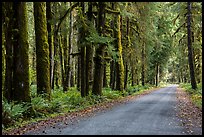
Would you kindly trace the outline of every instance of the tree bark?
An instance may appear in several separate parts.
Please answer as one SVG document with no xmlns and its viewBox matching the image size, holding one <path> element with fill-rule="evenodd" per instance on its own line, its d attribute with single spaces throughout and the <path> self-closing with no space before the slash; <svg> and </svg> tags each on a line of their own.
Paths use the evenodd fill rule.
<svg viewBox="0 0 204 137">
<path fill-rule="evenodd" d="M 54 66 L 53 51 L 53 26 L 50 22 L 52 19 L 53 18 L 52 15 L 51 2 L 46 2 L 46 14 L 47 22 L 48 38 L 49 50 L 50 66 L 50 87 L 52 87 L 53 81 L 52 83 L 53 79 Z"/>
<path fill-rule="evenodd" d="M 159 66 L 157 62 L 156 64 L 156 88 L 158 86 L 159 82 Z"/>
<path fill-rule="evenodd" d="M 124 89 L 128 88 L 127 87 L 128 77 L 128 58 L 127 56 L 125 60 L 124 58 L 125 65 L 125 69 L 124 84 Z M 129 31 L 130 28 L 130 24 L 128 16 L 127 19 L 127 26 L 126 27 L 127 31 L 126 29 L 127 40 L 127 44 L 126 49 L 128 49 L 129 48 L 131 43 L 130 44 L 130 39 L 129 35 L 130 29 Z"/>
<path fill-rule="evenodd" d="M 116 78 L 116 89 L 120 91 L 123 91 L 124 89 L 124 68 L 122 56 L 122 51 L 121 38 L 120 23 L 120 15 L 118 15 L 117 18 L 117 25 L 116 23 L 117 27 L 116 32 L 117 33 L 116 37 L 117 35 L 116 45 L 116 49 L 118 53 L 118 58 L 116 64 L 117 77 Z"/>
<path fill-rule="evenodd" d="M 103 70 L 104 58 L 103 60 L 104 55 L 105 45 L 103 44 L 99 44 L 98 48 L 96 50 L 95 58 L 94 62 L 95 61 L 94 78 L 92 93 L 96 95 L 102 95 L 103 78 Z M 104 2 L 99 2 L 98 17 L 97 29 L 100 36 L 102 36 L 103 32 L 102 28 L 104 27 L 105 23 L 104 19 L 105 13 L 105 6 L 106 6 Z"/>
<path fill-rule="evenodd" d="M 188 41 L 188 57 L 189 65 L 190 73 L 191 83 L 192 89 L 196 89 L 197 87 L 195 76 L 195 72 L 193 71 L 195 71 L 194 66 L 193 53 L 192 48 L 191 33 L 191 2 L 188 2 L 187 5 L 188 12 L 187 17 L 187 25 Z"/>
<path fill-rule="evenodd" d="M 83 43 L 85 39 L 85 31 L 83 27 L 83 26 L 79 28 L 79 46 L 81 49 L 81 79 L 80 83 L 81 81 L 80 87 L 81 85 L 81 96 L 84 97 L 85 97 L 87 93 L 86 92 L 86 80 L 85 82 L 86 76 L 86 71 L 85 73 L 86 69 L 86 47 L 84 43 L 83 45 Z M 84 2 L 81 2 L 80 7 L 81 5 L 82 11 L 83 17 L 85 14 L 85 6 Z"/>
<path fill-rule="evenodd" d="M 93 72 L 93 45 L 91 44 L 89 45 L 87 45 L 86 48 L 86 92 L 87 94 L 85 95 L 88 95 L 90 88 L 91 82 L 92 84 Z M 87 16 L 88 20 L 92 23 L 93 22 L 92 15 L 92 2 L 88 2 L 88 12 Z"/>
<path fill-rule="evenodd" d="M 6 62 L 5 78 L 4 93 L 3 91 L 4 96 L 8 101 L 8 102 L 12 101 L 13 97 L 13 49 L 12 32 L 13 34 L 12 30 L 14 23 L 13 18 L 13 3 L 11 2 L 4 2 L 2 6 L 4 8 L 5 8 L 4 14 L 3 18 L 7 18 L 9 20 L 5 20 L 5 42 L 6 56 L 5 55 Z"/>
<path fill-rule="evenodd" d="M 14 29 L 17 29 L 18 31 L 14 33 L 14 71 L 13 75 L 14 85 L 14 94 L 13 99 L 14 101 L 23 102 L 31 102 L 30 94 L 30 90 L 29 85 L 30 85 L 29 80 L 29 63 L 28 52 L 29 48 L 28 41 L 28 28 L 27 30 L 28 25 L 27 18 L 26 3 L 22 2 L 16 2 L 13 6 L 14 12 L 14 16 L 16 20 L 14 21 L 15 23 Z"/>
<path fill-rule="evenodd" d="M 143 42 L 142 49 L 142 70 L 141 74 L 142 86 L 146 85 L 145 84 L 145 45 Z"/>
<path fill-rule="evenodd" d="M 46 3 L 44 2 L 34 2 L 34 10 L 35 26 L 36 44 L 36 48 L 37 62 L 36 66 L 37 74 L 37 93 L 40 94 L 45 93 L 47 99 L 50 99 L 51 92 L 50 85 L 50 67 L 49 54 L 48 35 L 47 29 L 46 12 Z"/>
</svg>

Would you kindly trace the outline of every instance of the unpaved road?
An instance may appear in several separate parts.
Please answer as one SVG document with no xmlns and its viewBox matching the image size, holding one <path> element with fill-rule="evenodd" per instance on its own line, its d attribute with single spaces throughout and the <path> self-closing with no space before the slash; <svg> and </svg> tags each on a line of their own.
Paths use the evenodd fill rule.
<svg viewBox="0 0 204 137">
<path fill-rule="evenodd" d="M 72 125 L 65 126 L 60 128 L 56 127 L 54 128 L 51 127 L 44 130 L 35 131 L 31 131 L 25 134 L 29 135 L 33 134 L 60 135 L 181 135 L 185 134 L 185 129 L 181 126 L 181 124 L 176 116 L 176 113 L 174 108 L 176 105 L 176 85 L 172 85 L 167 87 L 159 89 L 137 99 L 131 101 L 125 104 L 120 105 L 104 113 L 99 113 L 92 117 L 87 118 L 80 121 Z"/>
</svg>

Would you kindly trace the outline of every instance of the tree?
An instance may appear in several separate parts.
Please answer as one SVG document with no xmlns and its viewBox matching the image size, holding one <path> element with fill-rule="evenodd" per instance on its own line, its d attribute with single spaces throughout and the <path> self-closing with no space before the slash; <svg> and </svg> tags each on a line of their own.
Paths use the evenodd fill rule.
<svg viewBox="0 0 204 137">
<path fill-rule="evenodd" d="M 90 89 L 90 86 L 93 80 L 93 46 L 91 42 L 90 44 L 86 45 L 86 81 L 85 79 L 86 83 L 86 90 L 87 96 Z M 93 7 L 92 2 L 88 2 L 88 10 L 87 17 L 89 22 L 90 20 L 90 23 L 93 23 L 93 15 L 92 11 Z"/>
<path fill-rule="evenodd" d="M 104 54 L 105 46 L 102 42 L 102 44 L 99 44 L 96 50 L 95 56 L 95 60 L 93 61 L 95 61 L 94 65 L 95 63 L 94 74 L 94 80 L 93 84 L 92 93 L 98 95 L 102 95 L 103 78 L 103 72 L 104 66 L 103 68 L 104 58 L 103 60 Z M 98 8 L 99 6 L 98 12 L 98 16 L 97 29 L 100 36 L 104 35 L 103 34 L 103 30 L 102 28 L 104 27 L 105 23 L 104 16 L 105 18 L 105 8 L 106 4 L 103 2 L 99 2 L 98 5 L 99 5 Z"/>
<path fill-rule="evenodd" d="M 13 27 L 14 23 L 13 19 L 14 15 L 13 7 L 13 3 L 11 2 L 5 3 L 7 2 L 3 2 L 2 4 L 3 16 L 3 21 L 5 37 L 5 48 L 6 52 L 5 61 L 6 61 L 5 66 L 5 72 L 4 93 L 3 91 L 4 96 L 9 102 L 13 100 L 13 66 L 13 43 L 12 38 L 13 34 Z"/>
<path fill-rule="evenodd" d="M 190 71 L 191 85 L 193 89 L 196 89 L 197 87 L 196 83 L 195 74 L 194 69 L 195 71 L 194 66 L 193 54 L 192 47 L 192 43 L 191 38 L 192 40 L 191 31 L 191 2 L 188 2 L 187 5 L 188 12 L 187 13 L 187 25 L 188 41 L 188 58 Z"/>
<path fill-rule="evenodd" d="M 49 99 L 50 99 L 51 92 L 50 85 L 50 67 L 49 54 L 48 35 L 47 29 L 46 12 L 46 3 L 44 2 L 34 2 L 34 10 L 35 26 L 36 44 L 36 58 L 37 64 L 36 62 L 37 78 L 37 93 L 40 94 L 46 94 L 46 98 Z"/>
<path fill-rule="evenodd" d="M 4 95 L 6 99 L 10 102 L 10 101 L 27 102 L 31 102 L 30 94 L 29 71 L 29 63 L 28 50 L 29 46 L 28 43 L 27 14 L 26 3 L 20 2 L 16 2 L 12 3 L 3 3 L 4 11 L 3 18 L 5 22 L 5 35 L 6 57 L 6 69 L 5 82 Z"/>
<path fill-rule="evenodd" d="M 16 24 L 17 24 L 15 29 L 18 30 L 15 34 L 14 32 L 14 71 L 13 75 L 14 83 L 14 94 L 13 99 L 17 101 L 30 102 L 31 102 L 30 94 L 29 71 L 29 66 L 28 47 L 29 49 L 28 40 L 28 24 L 27 26 L 28 19 L 27 21 L 26 3 L 22 2 L 18 2 L 14 4 L 14 15 Z"/>
<path fill-rule="evenodd" d="M 124 68 L 122 54 L 121 36 L 121 32 L 120 28 L 121 24 L 121 16 L 119 15 L 117 15 L 116 22 L 116 50 L 118 53 L 118 58 L 116 64 L 116 70 L 117 74 L 116 77 L 116 90 L 123 91 L 124 87 Z M 118 11 L 120 10 L 117 4 L 116 10 Z"/>
<path fill-rule="evenodd" d="M 51 84 L 50 86 L 52 87 L 53 82 L 53 78 L 54 72 L 53 74 L 54 69 L 54 65 L 53 52 L 53 25 L 51 23 L 52 17 L 53 19 L 52 14 L 51 4 L 52 6 L 51 2 L 46 2 L 46 14 L 47 24 L 48 36 L 49 50 L 50 66 L 50 84 Z"/>
</svg>

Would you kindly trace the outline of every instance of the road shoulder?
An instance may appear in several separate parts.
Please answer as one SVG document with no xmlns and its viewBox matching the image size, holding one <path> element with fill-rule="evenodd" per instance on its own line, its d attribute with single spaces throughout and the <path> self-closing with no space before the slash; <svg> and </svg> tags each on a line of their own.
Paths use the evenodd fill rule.
<svg viewBox="0 0 204 137">
<path fill-rule="evenodd" d="M 182 124 L 182 126 L 184 126 L 186 130 L 186 133 L 192 135 L 202 135 L 202 110 L 195 106 L 192 102 L 188 94 L 181 88 L 177 88 L 176 94 L 177 102 L 176 108 L 177 114 Z"/>
</svg>

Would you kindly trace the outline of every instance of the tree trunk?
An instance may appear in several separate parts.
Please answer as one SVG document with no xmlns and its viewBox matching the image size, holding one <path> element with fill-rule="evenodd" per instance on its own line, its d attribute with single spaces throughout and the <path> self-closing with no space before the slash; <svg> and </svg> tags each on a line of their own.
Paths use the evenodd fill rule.
<svg viewBox="0 0 204 137">
<path fill-rule="evenodd" d="M 106 64 L 105 62 L 104 67 L 103 74 L 104 72 L 103 79 L 103 87 L 107 87 L 107 83 L 106 70 Z"/>
<path fill-rule="evenodd" d="M 187 25 L 188 41 L 188 57 L 190 72 L 191 83 L 192 89 L 196 89 L 197 87 L 195 76 L 194 67 L 193 53 L 192 48 L 191 33 L 191 2 L 188 2 L 187 5 L 188 10 L 187 21 Z"/>
<path fill-rule="evenodd" d="M 14 71 L 13 75 L 14 85 L 14 96 L 13 100 L 20 102 L 31 102 L 30 94 L 30 90 L 29 85 L 30 85 L 29 80 L 29 63 L 28 52 L 29 48 L 28 41 L 28 31 L 27 26 L 28 28 L 27 20 L 26 3 L 24 2 L 19 2 L 15 3 L 13 8 L 14 10 L 15 24 L 15 28 L 13 28 L 18 30 L 18 31 L 14 33 Z"/>
<path fill-rule="evenodd" d="M 142 51 L 142 71 L 141 76 L 142 84 L 144 87 L 145 83 L 145 45 L 143 42 Z"/>
<path fill-rule="evenodd" d="M 52 87 L 53 81 L 52 83 L 53 79 L 54 64 L 53 53 L 53 26 L 50 22 L 52 18 L 51 2 L 46 2 L 46 14 L 47 22 L 48 38 L 49 50 L 50 66 L 50 87 Z"/>
<path fill-rule="evenodd" d="M 44 2 L 34 2 L 34 10 L 35 26 L 36 44 L 36 52 L 37 62 L 36 66 L 37 74 L 37 93 L 40 94 L 45 93 L 47 98 L 50 99 L 51 90 L 50 89 L 50 69 L 49 54 L 48 35 L 47 29 L 46 12 L 46 3 Z"/>
<path fill-rule="evenodd" d="M 124 58 L 125 65 L 125 69 L 124 84 L 124 89 L 128 88 L 127 87 L 128 77 L 128 58 L 127 56 L 125 60 Z M 131 43 L 130 42 L 129 31 L 130 33 L 130 24 L 128 16 L 127 18 L 127 26 L 126 27 L 127 31 L 126 29 L 127 40 L 127 44 L 126 49 L 128 49 L 129 48 Z M 125 53 L 127 53 L 126 51 Z"/>
<path fill-rule="evenodd" d="M 127 87 L 128 75 L 128 65 L 126 61 L 125 68 L 125 72 L 124 85 L 124 89 L 128 88 Z"/>
<path fill-rule="evenodd" d="M 116 47 L 118 54 L 118 59 L 116 63 L 116 70 L 117 74 L 116 81 L 116 89 L 120 91 L 123 91 L 124 89 L 124 68 L 122 56 L 122 51 L 121 38 L 120 23 L 120 15 L 117 15 L 117 22 L 116 20 L 117 24 L 116 31 L 117 34 Z"/>
<path fill-rule="evenodd" d="M 87 94 L 85 95 L 88 95 L 90 86 L 92 82 L 93 72 L 93 48 L 92 44 L 88 45 L 86 47 L 86 92 Z M 87 17 L 90 22 L 94 22 L 92 20 L 92 2 L 88 2 L 88 12 Z"/>
<path fill-rule="evenodd" d="M 159 66 L 157 62 L 156 64 L 156 88 L 158 86 L 159 82 Z"/>
<path fill-rule="evenodd" d="M 98 48 L 96 50 L 95 58 L 94 62 L 95 61 L 94 78 L 92 93 L 96 95 L 102 95 L 103 78 L 103 70 L 104 58 L 103 60 L 104 55 L 105 45 L 103 44 L 99 44 Z M 104 27 L 105 23 L 104 19 L 105 13 L 105 6 L 106 6 L 104 2 L 99 2 L 98 16 L 98 20 L 97 27 L 99 35 L 102 36 L 103 32 L 102 28 Z"/>
<path fill-rule="evenodd" d="M 77 87 L 78 91 L 80 91 L 81 83 L 81 55 L 78 55 L 77 66 Z M 78 53 L 82 54 L 81 53 L 81 49 L 82 48 L 78 47 Z"/>
<path fill-rule="evenodd" d="M 62 42 L 62 38 L 63 40 L 62 36 L 59 36 L 59 44 L 58 42 L 59 46 L 59 51 L 60 55 L 59 53 L 60 61 L 61 75 L 61 84 L 64 88 L 65 82 L 65 81 L 64 74 L 65 76 L 64 69 L 64 64 L 63 55 L 63 51 L 62 44 L 63 46 Z"/>
<path fill-rule="evenodd" d="M 12 33 L 12 29 L 14 24 L 13 17 L 13 3 L 11 2 L 4 2 L 2 7 L 5 8 L 5 14 L 2 14 L 6 16 L 3 18 L 8 18 L 7 22 L 5 22 L 5 40 L 6 56 L 5 55 L 6 63 L 5 78 L 4 93 L 3 91 L 4 96 L 9 102 L 12 101 L 13 97 L 13 46 Z"/>
<path fill-rule="evenodd" d="M 112 60 L 110 66 L 110 86 L 113 91 L 115 88 L 115 61 Z"/>
</svg>

